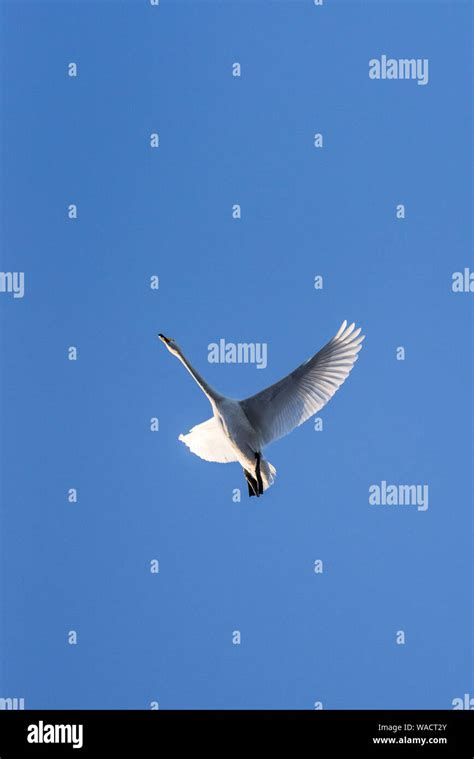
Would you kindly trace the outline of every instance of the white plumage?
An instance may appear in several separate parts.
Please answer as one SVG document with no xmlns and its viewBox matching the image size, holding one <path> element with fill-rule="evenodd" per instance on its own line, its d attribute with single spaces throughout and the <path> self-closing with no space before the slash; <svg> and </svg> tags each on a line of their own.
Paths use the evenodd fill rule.
<svg viewBox="0 0 474 759">
<path fill-rule="evenodd" d="M 276 474 L 275 468 L 263 458 L 261 452 L 264 446 L 284 436 L 303 423 L 320 410 L 332 397 L 348 376 L 358 356 L 364 338 L 353 322 L 349 327 L 345 320 L 336 335 L 317 353 L 284 378 L 255 395 L 240 401 L 224 397 L 211 388 L 187 360 L 174 340 L 158 335 L 170 352 L 178 357 L 210 400 L 214 415 L 206 421 L 193 427 L 190 432 L 178 437 L 193 453 L 205 460 L 219 463 L 238 462 L 242 465 L 248 483 L 249 495 L 260 495 L 272 484 Z"/>
<path fill-rule="evenodd" d="M 184 443 L 194 454 L 205 460 L 210 462 L 223 463 L 236 462 L 237 458 L 230 442 L 223 432 L 215 416 L 195 426 L 186 435 L 180 434 L 178 439 Z"/>
</svg>

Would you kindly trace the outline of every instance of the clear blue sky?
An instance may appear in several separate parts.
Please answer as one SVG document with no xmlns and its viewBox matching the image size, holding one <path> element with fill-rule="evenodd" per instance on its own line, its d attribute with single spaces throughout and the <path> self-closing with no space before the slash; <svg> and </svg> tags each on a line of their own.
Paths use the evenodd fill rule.
<svg viewBox="0 0 474 759">
<path fill-rule="evenodd" d="M 472 294 L 451 292 L 451 274 L 471 265 L 471 7 L 468 2 L 326 3 L 321 9 L 307 2 L 166 2 L 154 9 L 145 2 L 3 2 L 1 271 L 25 271 L 25 298 L 0 294 L 1 378 L 2 696 L 24 697 L 26 708 L 146 708 L 155 700 L 164 708 L 312 708 L 316 700 L 328 708 L 450 708 L 453 699 L 474 690 L 472 678 Z M 346 318 L 360 323 L 368 337 L 351 377 L 323 411 L 324 431 L 309 423 L 266 451 L 278 471 L 277 484 L 261 499 L 248 499 L 240 466 L 203 463 L 178 442 L 178 435 L 211 415 L 207 400 L 155 337 L 158 331 L 173 336 L 212 385 L 230 396 L 245 397 L 278 379 L 324 344 Z M 383 55 L 429 59 L 429 83 L 369 80 L 368 60 Z M 208 364 L 206 346 L 222 337 L 229 341 L 268 343 L 268 367 Z M 367 488 L 383 480 L 397 484 L 429 484 L 429 508 L 370 506 Z M 78 204 L 78 220 L 66 218 L 69 203 Z M 149 134 L 159 132 L 160 149 L 149 148 Z M 324 149 L 313 148 L 313 133 L 323 133 Z M 148 288 L 152 274 L 160 275 L 160 291 Z M 396 204 L 406 205 L 406 219 L 395 219 Z M 67 502 L 68 488 L 78 488 L 78 503 Z M 66 360 L 71 344 L 79 349 L 76 363 Z M 242 219 L 230 217 L 233 203 L 242 205 Z M 66 76 L 71 61 L 78 63 L 77 79 Z M 316 274 L 325 276 L 322 292 L 312 286 Z M 230 75 L 235 61 L 242 63 L 242 77 Z M 160 432 L 148 431 L 153 416 L 159 417 Z M 233 488 L 242 488 L 242 502 L 232 502 Z M 325 562 L 322 575 L 312 571 L 316 559 Z M 232 645 L 232 631 L 241 631 L 241 646 Z M 77 631 L 77 646 L 68 645 L 69 630 Z M 395 644 L 398 630 L 405 631 L 406 645 Z M 398 346 L 405 346 L 406 361 L 394 357 Z M 148 570 L 154 558 L 160 561 L 159 575 Z"/>
</svg>

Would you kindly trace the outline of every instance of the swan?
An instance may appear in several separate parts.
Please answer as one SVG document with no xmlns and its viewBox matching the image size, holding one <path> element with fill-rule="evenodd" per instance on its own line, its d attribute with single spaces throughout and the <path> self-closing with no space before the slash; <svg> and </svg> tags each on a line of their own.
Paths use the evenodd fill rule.
<svg viewBox="0 0 474 759">
<path fill-rule="evenodd" d="M 348 376 L 358 356 L 364 338 L 353 322 L 349 327 L 345 320 L 336 334 L 323 348 L 281 380 L 245 400 L 236 400 L 223 396 L 211 387 L 191 364 L 175 341 L 159 333 L 159 337 L 171 354 L 179 359 L 209 400 L 213 413 L 211 418 L 195 426 L 186 435 L 180 434 L 179 438 L 194 454 L 207 461 L 220 463 L 237 462 L 242 466 L 247 483 L 249 496 L 261 496 L 274 482 L 276 470 L 262 455 L 263 447 L 286 435 L 306 421 L 323 407 L 332 397 Z"/>
</svg>

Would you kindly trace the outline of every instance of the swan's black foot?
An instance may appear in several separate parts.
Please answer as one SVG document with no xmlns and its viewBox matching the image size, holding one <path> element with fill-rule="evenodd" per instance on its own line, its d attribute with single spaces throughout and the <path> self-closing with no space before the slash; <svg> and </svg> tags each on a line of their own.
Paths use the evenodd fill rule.
<svg viewBox="0 0 474 759">
<path fill-rule="evenodd" d="M 261 459 L 261 454 L 262 453 L 258 452 L 255 454 L 256 458 L 256 467 L 255 471 L 258 488 L 258 493 L 259 495 L 263 494 L 263 483 L 261 475 L 260 465 Z"/>
<path fill-rule="evenodd" d="M 248 493 L 249 497 L 255 496 L 259 497 L 259 488 L 258 483 L 251 473 L 244 469 L 244 473 L 247 481 L 248 487 Z"/>
</svg>

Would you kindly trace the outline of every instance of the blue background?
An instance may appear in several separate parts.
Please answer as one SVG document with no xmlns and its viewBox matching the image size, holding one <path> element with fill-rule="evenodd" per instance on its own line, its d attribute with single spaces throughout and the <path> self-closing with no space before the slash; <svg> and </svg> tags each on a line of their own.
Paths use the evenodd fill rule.
<svg viewBox="0 0 474 759">
<path fill-rule="evenodd" d="M 316 700 L 328 708 L 451 708 L 452 700 L 472 690 L 472 294 L 451 292 L 451 274 L 471 264 L 471 5 L 466 2 L 397 3 L 289 2 L 166 2 L 155 8 L 145 2 L 19 2 L 2 4 L 2 271 L 25 271 L 25 298 L 1 294 L 1 527 L 2 543 L 1 696 L 24 697 L 26 708 L 144 708 L 157 700 L 162 708 L 313 708 Z M 309 422 L 265 452 L 278 471 L 277 483 L 260 499 L 248 499 L 241 468 L 202 462 L 176 438 L 211 415 L 208 402 L 179 364 L 155 338 L 158 331 L 173 336 L 211 384 L 229 396 L 245 397 L 278 379 L 323 345 L 346 318 L 361 325 L 367 337 L 351 377 L 322 413 L 324 432 Z M 429 83 L 369 80 L 368 60 L 382 56 L 429 58 Z M 231 342 L 268 342 L 268 367 L 208 364 L 206 346 L 222 337 Z M 429 484 L 429 508 L 369 506 L 368 487 L 384 479 L 394 484 Z M 314 132 L 324 133 L 324 149 L 313 148 Z M 78 204 L 78 220 L 66 217 L 69 203 Z M 406 204 L 406 220 L 394 217 L 397 203 Z M 78 504 L 67 502 L 68 488 L 78 488 Z M 232 204 L 242 205 L 242 220 L 232 220 Z M 78 63 L 78 78 L 66 76 L 70 61 Z M 160 148 L 148 146 L 151 132 L 160 134 Z M 151 275 L 160 275 L 160 290 L 149 290 Z M 396 631 L 405 630 L 406 645 L 395 645 Z M 78 361 L 67 360 L 70 345 L 78 346 Z M 322 292 L 312 286 L 317 274 L 325 276 Z M 405 346 L 406 361 L 395 360 L 396 347 Z M 68 645 L 68 630 L 77 630 L 77 646 Z M 150 574 L 150 560 L 159 559 L 160 574 Z M 233 62 L 241 62 L 242 77 L 232 77 Z M 241 646 L 232 645 L 232 631 L 241 630 Z M 323 559 L 324 573 L 314 574 L 314 560 Z M 159 433 L 148 429 L 154 416 L 160 419 Z M 243 490 L 240 504 L 231 500 L 235 487 Z"/>
</svg>

